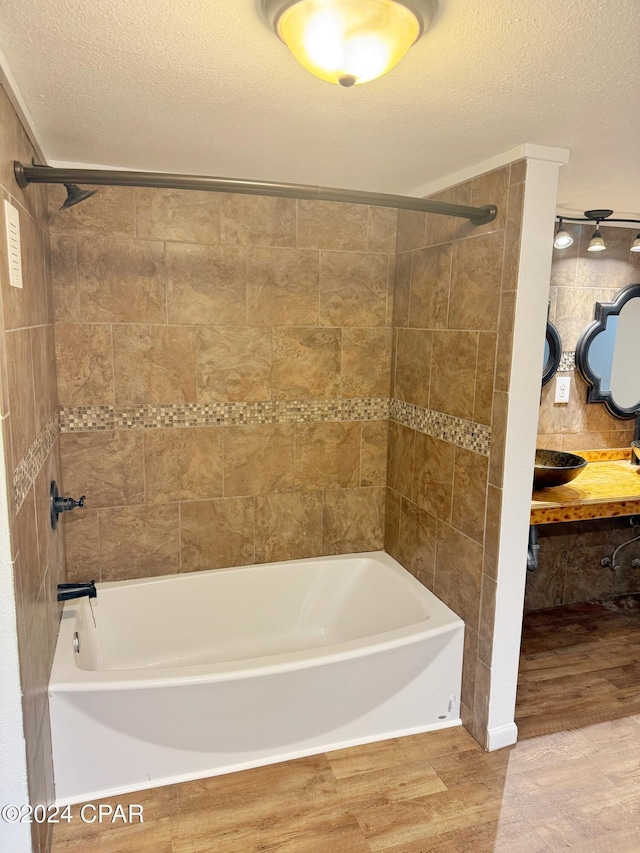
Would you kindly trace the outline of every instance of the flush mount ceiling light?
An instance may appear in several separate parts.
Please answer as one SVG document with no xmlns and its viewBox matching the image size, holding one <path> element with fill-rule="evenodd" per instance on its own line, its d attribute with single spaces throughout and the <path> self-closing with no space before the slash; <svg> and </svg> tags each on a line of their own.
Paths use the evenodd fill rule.
<svg viewBox="0 0 640 853">
<path fill-rule="evenodd" d="M 262 9 L 267 20 L 301 65 L 320 79 L 346 87 L 357 85 L 376 79 L 392 69 L 405 55 L 426 29 L 434 16 L 437 0 L 262 0 Z"/>
<path fill-rule="evenodd" d="M 583 217 L 557 216 L 558 228 L 554 240 L 554 248 L 563 249 L 572 245 L 573 239 L 569 233 L 563 230 L 563 220 L 575 222 L 595 222 L 596 226 L 586 251 L 593 252 L 606 251 L 606 245 L 599 228 L 601 220 L 610 223 L 636 223 L 640 224 L 640 220 L 612 218 L 613 210 L 605 209 L 586 210 Z M 638 233 L 629 250 L 635 253 L 640 252 L 640 233 Z"/>
</svg>

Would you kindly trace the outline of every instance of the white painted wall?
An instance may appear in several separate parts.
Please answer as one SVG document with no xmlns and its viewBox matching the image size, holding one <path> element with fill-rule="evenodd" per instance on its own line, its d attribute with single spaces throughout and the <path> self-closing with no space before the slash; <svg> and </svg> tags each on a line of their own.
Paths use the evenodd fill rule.
<svg viewBox="0 0 640 853">
<path fill-rule="evenodd" d="M 421 185 L 415 188 L 409 195 L 426 197 L 489 172 L 523 159 L 548 162 L 557 165 L 566 163 L 568 159 L 568 150 L 561 148 L 555 148 L 527 143 L 523 143 L 472 166 Z"/>
<path fill-rule="evenodd" d="M 4 430 L 0 427 L 0 807 L 11 804 L 18 806 L 29 803 L 27 780 L 26 745 L 24 738 L 22 700 L 19 666 L 15 592 L 9 532 L 9 511 L 4 450 Z M 3 821 L 0 816 L 0 850 L 12 853 L 30 853 L 32 848 L 29 823 L 15 823 Z"/>
</svg>

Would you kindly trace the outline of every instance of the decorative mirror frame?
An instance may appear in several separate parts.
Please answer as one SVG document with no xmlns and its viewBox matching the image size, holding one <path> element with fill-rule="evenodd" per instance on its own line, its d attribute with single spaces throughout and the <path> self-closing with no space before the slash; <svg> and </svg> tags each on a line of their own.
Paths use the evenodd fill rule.
<svg viewBox="0 0 640 853">
<path fill-rule="evenodd" d="M 561 358 L 562 350 L 562 346 L 558 330 L 552 322 L 548 320 L 546 331 L 546 341 L 549 347 L 549 356 L 543 367 L 542 386 L 544 386 L 553 376 L 556 372 Z"/>
<path fill-rule="evenodd" d="M 632 408 L 624 408 L 617 405 L 613 399 L 610 392 L 602 391 L 601 386 L 601 377 L 595 374 L 590 368 L 588 358 L 590 346 L 597 335 L 604 331 L 609 317 L 619 315 L 625 304 L 633 298 L 640 298 L 640 283 L 635 283 L 627 286 L 619 291 L 612 303 L 596 302 L 595 313 L 595 319 L 581 334 L 576 345 L 576 366 L 581 376 L 588 385 L 587 394 L 587 403 L 595 402 L 604 404 L 608 412 L 613 416 L 619 419 L 628 419 L 636 416 L 640 408 L 640 402 Z"/>
</svg>

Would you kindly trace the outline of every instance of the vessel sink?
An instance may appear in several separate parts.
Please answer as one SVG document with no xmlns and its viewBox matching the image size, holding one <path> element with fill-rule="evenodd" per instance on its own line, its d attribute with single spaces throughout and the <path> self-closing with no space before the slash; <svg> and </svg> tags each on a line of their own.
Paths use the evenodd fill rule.
<svg viewBox="0 0 640 853">
<path fill-rule="evenodd" d="M 565 484 L 577 477 L 587 464 L 587 460 L 576 454 L 561 451 L 536 449 L 534 476 L 534 490 L 557 486 Z"/>
</svg>

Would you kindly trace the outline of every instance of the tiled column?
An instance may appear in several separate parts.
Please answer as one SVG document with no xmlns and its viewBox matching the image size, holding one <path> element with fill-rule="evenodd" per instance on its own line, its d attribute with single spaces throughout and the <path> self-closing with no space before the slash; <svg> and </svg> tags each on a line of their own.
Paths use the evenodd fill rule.
<svg viewBox="0 0 640 853">
<path fill-rule="evenodd" d="M 486 699 L 489 687 L 496 590 L 498 538 L 501 501 L 503 440 L 505 434 L 518 254 L 526 164 L 521 161 L 486 174 L 439 194 L 434 198 L 462 204 L 497 204 L 499 216 L 490 224 L 475 228 L 466 221 L 402 211 L 399 215 L 397 273 L 394 312 L 394 345 L 386 531 L 386 548 L 466 621 L 462 700 L 463 722 L 483 744 L 486 736 Z"/>
</svg>

